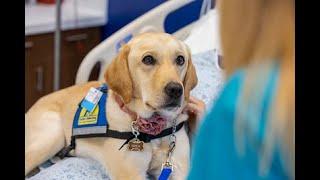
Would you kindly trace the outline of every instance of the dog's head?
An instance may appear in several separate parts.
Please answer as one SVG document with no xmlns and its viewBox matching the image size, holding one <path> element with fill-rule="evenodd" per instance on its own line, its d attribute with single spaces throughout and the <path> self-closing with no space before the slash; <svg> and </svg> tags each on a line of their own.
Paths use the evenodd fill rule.
<svg viewBox="0 0 320 180">
<path fill-rule="evenodd" d="M 174 113 L 180 113 L 182 109 L 189 97 L 190 91 L 197 85 L 197 78 L 195 70 L 191 60 L 191 54 L 187 45 L 168 34 L 162 33 L 145 33 L 135 37 L 126 44 L 122 46 L 117 56 L 108 67 L 105 75 L 105 79 L 109 87 L 116 93 L 121 96 L 125 104 L 135 101 L 140 101 L 141 107 L 145 113 L 150 115 L 155 112 L 165 115 Z"/>
</svg>

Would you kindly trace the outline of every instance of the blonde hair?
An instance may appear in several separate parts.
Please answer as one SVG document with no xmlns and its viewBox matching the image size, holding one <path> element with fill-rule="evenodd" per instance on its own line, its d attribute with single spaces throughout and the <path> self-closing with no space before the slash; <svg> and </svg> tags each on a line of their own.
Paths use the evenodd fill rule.
<svg viewBox="0 0 320 180">
<path fill-rule="evenodd" d="M 241 125 L 246 117 L 244 113 L 251 108 L 261 112 L 261 108 L 257 105 L 263 97 L 263 84 L 267 83 L 266 75 L 270 72 L 271 65 L 275 63 L 279 66 L 278 78 L 274 97 L 268 113 L 268 121 L 266 133 L 260 159 L 260 171 L 263 176 L 269 169 L 272 156 L 272 148 L 276 145 L 280 145 L 282 154 L 286 162 L 288 174 L 294 179 L 294 165 L 295 161 L 294 138 L 295 108 L 294 77 L 294 35 L 295 31 L 294 22 L 294 0 L 222 0 L 217 3 L 220 16 L 220 24 L 221 42 L 224 59 L 223 63 L 226 75 L 229 76 L 239 69 L 246 68 L 245 81 L 238 102 L 235 127 L 236 146 L 240 153 L 243 152 L 243 136 L 246 132 Z M 257 117 L 262 114 L 256 113 Z"/>
</svg>

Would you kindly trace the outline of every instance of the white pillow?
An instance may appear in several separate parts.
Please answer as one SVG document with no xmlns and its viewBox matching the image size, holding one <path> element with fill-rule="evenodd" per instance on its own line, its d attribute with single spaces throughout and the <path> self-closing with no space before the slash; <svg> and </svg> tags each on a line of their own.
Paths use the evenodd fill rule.
<svg viewBox="0 0 320 180">
<path fill-rule="evenodd" d="M 186 44 L 190 47 L 192 54 L 195 54 L 203 52 L 210 50 L 217 49 L 220 51 L 220 40 L 219 29 L 218 14 L 217 10 L 210 10 L 207 14 L 202 17 L 194 24 L 192 29 L 189 35 L 185 41 Z"/>
</svg>

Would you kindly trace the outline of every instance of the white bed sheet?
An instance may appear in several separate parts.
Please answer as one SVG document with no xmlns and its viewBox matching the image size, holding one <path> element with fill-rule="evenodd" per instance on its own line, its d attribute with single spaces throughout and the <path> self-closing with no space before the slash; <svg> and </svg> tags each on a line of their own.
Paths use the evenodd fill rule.
<svg viewBox="0 0 320 180">
<path fill-rule="evenodd" d="M 219 67 L 218 62 L 217 51 L 215 50 L 210 50 L 204 52 L 193 55 L 193 63 L 195 67 L 198 79 L 198 83 L 196 87 L 191 91 L 191 95 L 205 102 L 208 110 L 211 106 L 214 102 L 223 85 L 224 79 L 223 70 Z"/>
</svg>

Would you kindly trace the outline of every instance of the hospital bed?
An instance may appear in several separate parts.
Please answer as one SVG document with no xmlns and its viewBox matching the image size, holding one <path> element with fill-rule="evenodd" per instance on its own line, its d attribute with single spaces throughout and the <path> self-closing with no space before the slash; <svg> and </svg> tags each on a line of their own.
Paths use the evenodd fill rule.
<svg viewBox="0 0 320 180">
<path fill-rule="evenodd" d="M 218 24 L 217 11 L 210 9 L 211 1 L 204 0 L 202 6 L 200 14 L 200 19 L 184 27 L 173 33 L 173 35 L 182 40 L 190 47 L 194 64 L 198 75 L 198 86 L 190 93 L 194 96 L 205 101 L 208 107 L 213 103 L 223 84 L 223 74 L 218 62 L 218 55 L 221 54 L 220 49 L 219 31 Z M 165 32 L 165 20 L 168 14 L 186 5 L 193 1 L 187 0 L 170 0 L 155 8 L 124 27 L 90 51 L 81 64 L 78 70 L 76 78 L 76 84 L 84 83 L 88 81 L 92 68 L 98 63 L 102 64 L 99 76 L 99 80 L 103 80 L 103 73 L 105 69 L 116 55 L 118 50 L 122 43 L 129 41 L 133 36 L 142 32 L 159 31 Z M 86 179 L 90 179 L 94 180 L 99 179 L 109 179 L 102 166 L 93 160 L 81 158 L 69 158 L 62 161 L 58 161 L 55 165 L 43 169 L 36 175 L 28 179 L 31 180 L 44 179 L 70 179 L 75 180 Z"/>
</svg>

